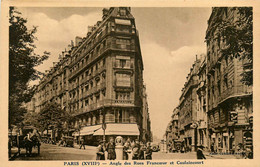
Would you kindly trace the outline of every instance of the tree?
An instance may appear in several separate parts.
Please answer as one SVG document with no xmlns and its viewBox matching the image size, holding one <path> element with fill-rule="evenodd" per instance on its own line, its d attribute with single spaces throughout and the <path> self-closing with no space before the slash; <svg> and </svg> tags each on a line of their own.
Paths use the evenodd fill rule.
<svg viewBox="0 0 260 167">
<path fill-rule="evenodd" d="M 36 87 L 30 87 L 29 82 L 33 80 L 40 79 L 41 73 L 34 68 L 43 63 L 43 61 L 47 59 L 49 55 L 49 53 L 45 51 L 43 55 L 39 55 L 34 52 L 36 47 L 34 43 L 36 39 L 35 34 L 37 31 L 37 27 L 33 27 L 30 31 L 26 26 L 27 20 L 22 17 L 22 14 L 13 7 L 10 7 L 10 13 L 9 24 L 10 22 L 9 31 L 9 128 L 13 124 L 17 125 L 23 121 L 21 119 L 26 111 L 22 106 L 23 103 L 30 101 Z"/>
<path fill-rule="evenodd" d="M 37 128 L 40 128 L 40 125 L 38 121 L 39 114 L 35 112 L 27 112 L 24 114 L 23 121 L 23 125 L 30 125 Z"/>
<path fill-rule="evenodd" d="M 59 132 L 63 132 L 64 129 L 63 126 L 66 121 L 67 123 L 70 118 L 69 114 L 64 110 L 63 110 L 59 104 L 55 103 L 47 103 L 45 107 L 40 111 L 38 118 L 38 120 L 41 132 L 42 131 L 47 130 L 47 135 L 50 128 L 52 131 L 56 130 Z"/>
<path fill-rule="evenodd" d="M 235 18 L 234 20 L 228 19 L 221 20 L 219 25 L 217 25 L 219 32 L 218 31 L 218 36 L 222 37 L 226 40 L 227 48 L 221 50 L 224 55 L 229 55 L 233 58 L 238 58 L 243 61 L 243 73 L 241 74 L 242 78 L 242 82 L 247 85 L 253 85 L 253 22 L 252 7 L 234 7 L 236 8 L 231 8 L 235 14 Z M 227 10 L 227 8 L 224 9 Z"/>
</svg>

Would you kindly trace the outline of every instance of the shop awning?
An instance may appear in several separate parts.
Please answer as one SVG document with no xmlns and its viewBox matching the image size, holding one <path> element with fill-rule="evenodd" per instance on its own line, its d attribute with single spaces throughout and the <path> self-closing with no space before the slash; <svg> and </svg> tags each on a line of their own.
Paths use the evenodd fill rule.
<svg viewBox="0 0 260 167">
<path fill-rule="evenodd" d="M 106 130 L 105 131 L 105 135 L 118 135 L 135 136 L 139 136 L 140 134 L 137 124 L 121 124 L 117 123 L 119 124 L 107 124 Z M 92 135 L 96 136 L 99 135 L 103 135 L 103 130 L 102 128 L 98 130 Z"/>
<path fill-rule="evenodd" d="M 91 135 L 96 131 L 101 128 L 101 125 L 95 125 L 93 126 L 88 126 L 84 127 L 80 130 L 80 134 L 78 131 L 76 131 L 71 135 L 76 136 L 80 136 L 78 135 L 82 136 L 87 135 Z"/>
</svg>

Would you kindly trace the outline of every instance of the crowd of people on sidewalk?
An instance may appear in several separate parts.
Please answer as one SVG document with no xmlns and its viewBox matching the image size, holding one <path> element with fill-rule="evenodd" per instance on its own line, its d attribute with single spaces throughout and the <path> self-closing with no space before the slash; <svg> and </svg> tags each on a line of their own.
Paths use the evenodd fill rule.
<svg viewBox="0 0 260 167">
<path fill-rule="evenodd" d="M 139 140 L 133 140 L 131 141 L 129 137 L 123 144 L 123 160 L 146 160 L 144 159 L 151 160 L 152 158 L 152 150 L 150 142 L 147 142 L 146 144 L 141 141 L 139 143 Z M 107 160 L 115 160 L 116 158 L 116 150 L 115 152 L 116 146 L 113 138 L 111 136 L 108 143 L 104 143 L 101 139 L 97 148 L 96 156 L 96 160 L 105 160 L 105 152 L 107 152 Z"/>
</svg>

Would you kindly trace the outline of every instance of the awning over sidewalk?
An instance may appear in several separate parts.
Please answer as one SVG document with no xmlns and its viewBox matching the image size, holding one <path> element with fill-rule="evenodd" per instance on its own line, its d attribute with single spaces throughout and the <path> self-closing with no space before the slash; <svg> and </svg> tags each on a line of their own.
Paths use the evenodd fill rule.
<svg viewBox="0 0 260 167">
<path fill-rule="evenodd" d="M 82 136 L 87 135 L 91 135 L 96 131 L 101 128 L 101 125 L 96 125 L 92 126 L 88 126 L 84 127 L 80 130 L 80 133 L 77 131 L 72 134 L 72 136 L 80 136 L 78 135 Z"/>
<path fill-rule="evenodd" d="M 107 127 L 105 131 L 105 135 L 123 135 L 132 136 L 136 136 L 140 135 L 140 134 L 137 124 L 121 124 L 117 123 L 119 124 L 107 124 Z M 103 135 L 103 130 L 102 128 L 98 130 L 92 135 L 96 136 L 99 135 Z"/>
</svg>

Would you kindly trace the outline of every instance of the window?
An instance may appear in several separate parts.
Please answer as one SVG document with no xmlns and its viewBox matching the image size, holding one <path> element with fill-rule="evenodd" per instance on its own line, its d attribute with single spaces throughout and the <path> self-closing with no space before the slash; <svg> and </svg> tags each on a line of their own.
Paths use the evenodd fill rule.
<svg viewBox="0 0 260 167">
<path fill-rule="evenodd" d="M 104 40 L 103 43 L 103 48 L 106 48 L 106 40 Z"/>
<path fill-rule="evenodd" d="M 85 61 L 86 59 L 86 63 L 88 61 L 89 57 L 90 56 L 86 56 Z"/>
<path fill-rule="evenodd" d="M 104 57 L 103 62 L 103 66 L 105 66 L 106 61 Z"/>
<path fill-rule="evenodd" d="M 99 86 L 100 84 L 100 78 L 98 76 L 96 79 L 96 85 Z"/>
<path fill-rule="evenodd" d="M 126 16 L 126 10 L 124 9 L 120 9 L 120 16 Z"/>
<path fill-rule="evenodd" d="M 88 100 L 89 99 L 85 100 L 85 106 L 87 106 L 89 102 Z"/>
<path fill-rule="evenodd" d="M 126 49 L 128 45 L 129 47 L 130 44 L 130 40 L 126 39 L 117 39 L 116 42 L 117 46 L 122 49 Z"/>
<path fill-rule="evenodd" d="M 121 73 L 117 73 L 116 76 L 116 86 L 123 86 L 130 87 L 131 86 L 130 79 L 130 75 L 128 74 Z"/>
<path fill-rule="evenodd" d="M 97 103 L 100 99 L 100 97 L 99 93 L 96 97 L 96 98 Z"/>
<path fill-rule="evenodd" d="M 86 85 L 85 88 L 86 91 L 90 90 L 89 89 L 89 85 Z"/>
<path fill-rule="evenodd" d="M 85 74 L 86 78 L 89 74 L 89 71 L 86 71 Z"/>
<path fill-rule="evenodd" d="M 115 114 L 115 122 L 118 123 L 129 123 L 130 121 L 130 117 L 129 119 L 130 116 L 129 111 L 120 109 L 118 110 L 116 110 L 114 114 Z"/>
<path fill-rule="evenodd" d="M 120 67 L 124 68 L 126 65 L 126 60 L 120 60 L 120 65 L 119 63 Z"/>
<path fill-rule="evenodd" d="M 96 50 L 96 53 L 99 54 L 100 49 L 100 45 L 99 45 Z"/>
<path fill-rule="evenodd" d="M 129 26 L 121 25 L 117 25 L 116 28 L 117 33 L 118 32 L 129 33 L 130 29 L 130 27 Z"/>
<path fill-rule="evenodd" d="M 115 63 L 115 67 L 118 68 L 130 68 L 130 59 L 117 59 Z"/>
<path fill-rule="evenodd" d="M 130 92 L 116 92 L 116 99 L 119 100 L 130 100 Z"/>
</svg>

